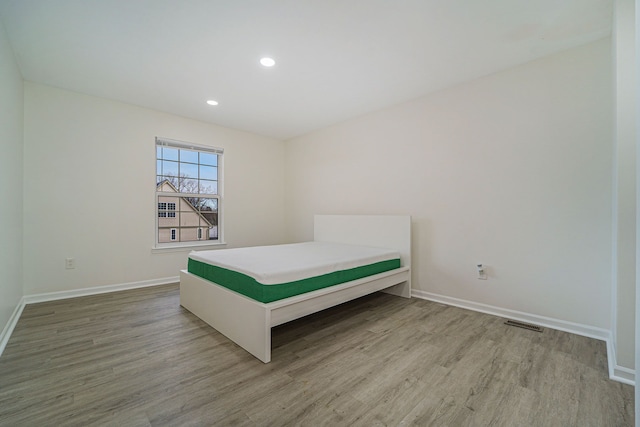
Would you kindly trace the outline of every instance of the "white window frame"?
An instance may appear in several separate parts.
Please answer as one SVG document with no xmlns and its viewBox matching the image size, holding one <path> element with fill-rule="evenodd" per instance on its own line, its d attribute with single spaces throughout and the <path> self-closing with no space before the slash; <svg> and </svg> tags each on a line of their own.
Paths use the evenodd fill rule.
<svg viewBox="0 0 640 427">
<path fill-rule="evenodd" d="M 159 198 L 163 196 L 175 197 L 177 193 L 169 192 L 162 192 L 157 190 L 157 179 L 153 179 L 156 181 L 155 194 L 155 233 L 155 243 L 151 252 L 163 252 L 167 250 L 190 250 L 195 247 L 213 247 L 225 245 L 224 236 L 224 217 L 223 213 L 224 199 L 224 150 L 218 147 L 196 144 L 159 137 L 156 137 L 154 148 L 154 171 L 156 178 L 158 173 L 156 160 L 157 147 L 159 146 L 213 153 L 218 155 L 218 169 L 217 194 L 199 194 L 203 197 L 218 199 L 218 223 L 217 227 L 218 239 L 214 241 L 210 240 L 197 240 L 186 242 L 159 242 Z M 167 204 L 167 214 L 168 217 L 169 208 Z"/>
</svg>

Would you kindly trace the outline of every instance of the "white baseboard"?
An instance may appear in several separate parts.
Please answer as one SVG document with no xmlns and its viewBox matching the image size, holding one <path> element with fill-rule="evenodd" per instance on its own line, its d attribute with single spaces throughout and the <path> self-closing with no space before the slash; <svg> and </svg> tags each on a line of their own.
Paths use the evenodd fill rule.
<svg viewBox="0 0 640 427">
<path fill-rule="evenodd" d="M 616 365 L 613 369 L 613 374 L 609 376 L 613 380 L 630 385 L 635 386 L 635 370 L 634 370 Z"/>
<path fill-rule="evenodd" d="M 17 305 L 2 332 L 0 335 L 0 356 L 1 356 L 5 348 L 14 329 L 17 324 L 20 317 L 25 306 L 24 296 Z"/>
<path fill-rule="evenodd" d="M 122 284 L 102 286 L 72 290 L 47 293 L 28 295 L 24 297 L 25 304 L 30 304 L 57 300 L 85 296 L 114 292 L 133 289 L 155 286 L 179 282 L 179 276 L 149 280 Z"/>
<path fill-rule="evenodd" d="M 617 365 L 617 357 L 614 345 L 613 344 L 613 340 L 609 340 L 607 343 L 607 350 L 609 369 L 609 378 L 619 382 L 635 386 L 635 370 L 624 367 Z"/>
<path fill-rule="evenodd" d="M 558 330 L 605 341 L 607 349 L 609 377 L 613 380 L 632 385 L 635 385 L 635 371 L 630 369 L 618 366 L 616 362 L 615 352 L 612 345 L 612 338 L 611 331 L 600 328 L 532 314 L 498 307 L 461 299 L 446 296 L 415 289 L 412 289 L 412 296 L 415 297 L 475 311 L 538 325 Z"/>
<path fill-rule="evenodd" d="M 23 311 L 24 307 L 29 304 L 58 300 L 100 294 L 120 291 L 175 283 L 179 282 L 179 276 L 171 277 L 114 285 L 103 286 L 64 291 L 29 295 L 23 296 L 4 329 L 0 335 L 0 356 L 1 356 L 18 321 Z"/>
</svg>

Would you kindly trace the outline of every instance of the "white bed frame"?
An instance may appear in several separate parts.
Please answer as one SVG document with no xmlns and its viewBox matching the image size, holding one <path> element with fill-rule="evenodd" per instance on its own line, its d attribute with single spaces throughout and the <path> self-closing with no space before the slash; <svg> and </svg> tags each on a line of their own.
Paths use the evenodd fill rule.
<svg viewBox="0 0 640 427">
<path fill-rule="evenodd" d="M 314 241 L 320 241 L 392 248 L 401 253 L 401 268 L 334 286 L 268 303 L 259 302 L 182 270 L 180 274 L 180 304 L 263 362 L 268 363 L 271 359 L 271 328 L 276 326 L 380 290 L 407 298 L 411 298 L 411 216 L 364 216 L 316 215 L 314 219 Z"/>
</svg>

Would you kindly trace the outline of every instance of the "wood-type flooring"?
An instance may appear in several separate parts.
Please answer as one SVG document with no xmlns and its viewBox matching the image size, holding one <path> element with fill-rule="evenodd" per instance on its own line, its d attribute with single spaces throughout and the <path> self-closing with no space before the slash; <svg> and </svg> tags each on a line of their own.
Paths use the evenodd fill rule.
<svg viewBox="0 0 640 427">
<path fill-rule="evenodd" d="M 0 426 L 233 426 L 399 426 L 632 426 L 634 422 L 633 387 L 607 379 L 606 344 L 600 341 L 549 329 L 541 333 L 504 325 L 504 319 L 414 298 L 408 299 L 377 293 L 272 329 L 272 362 L 265 365 L 180 306 L 178 285 L 167 285 L 121 292 L 27 305 L 0 359 Z"/>
</svg>

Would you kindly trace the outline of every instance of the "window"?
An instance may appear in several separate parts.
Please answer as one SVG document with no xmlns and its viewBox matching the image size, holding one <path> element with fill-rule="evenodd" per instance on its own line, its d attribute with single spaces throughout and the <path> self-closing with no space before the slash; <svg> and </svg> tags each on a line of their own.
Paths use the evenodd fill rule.
<svg viewBox="0 0 640 427">
<path fill-rule="evenodd" d="M 156 137 L 156 202 L 157 206 L 156 233 L 156 243 L 157 247 L 196 244 L 205 244 L 218 243 L 222 234 L 220 217 L 221 195 L 221 173 L 223 149 L 201 146 Z"/>
<path fill-rule="evenodd" d="M 175 203 L 165 202 L 159 202 L 158 205 L 158 217 L 161 218 L 167 218 L 165 217 L 175 218 L 176 216 L 176 205 Z"/>
<path fill-rule="evenodd" d="M 176 211 L 175 213 L 176 208 L 176 204 L 174 203 L 167 203 L 167 217 L 170 217 L 175 218 L 176 216 Z"/>
</svg>

